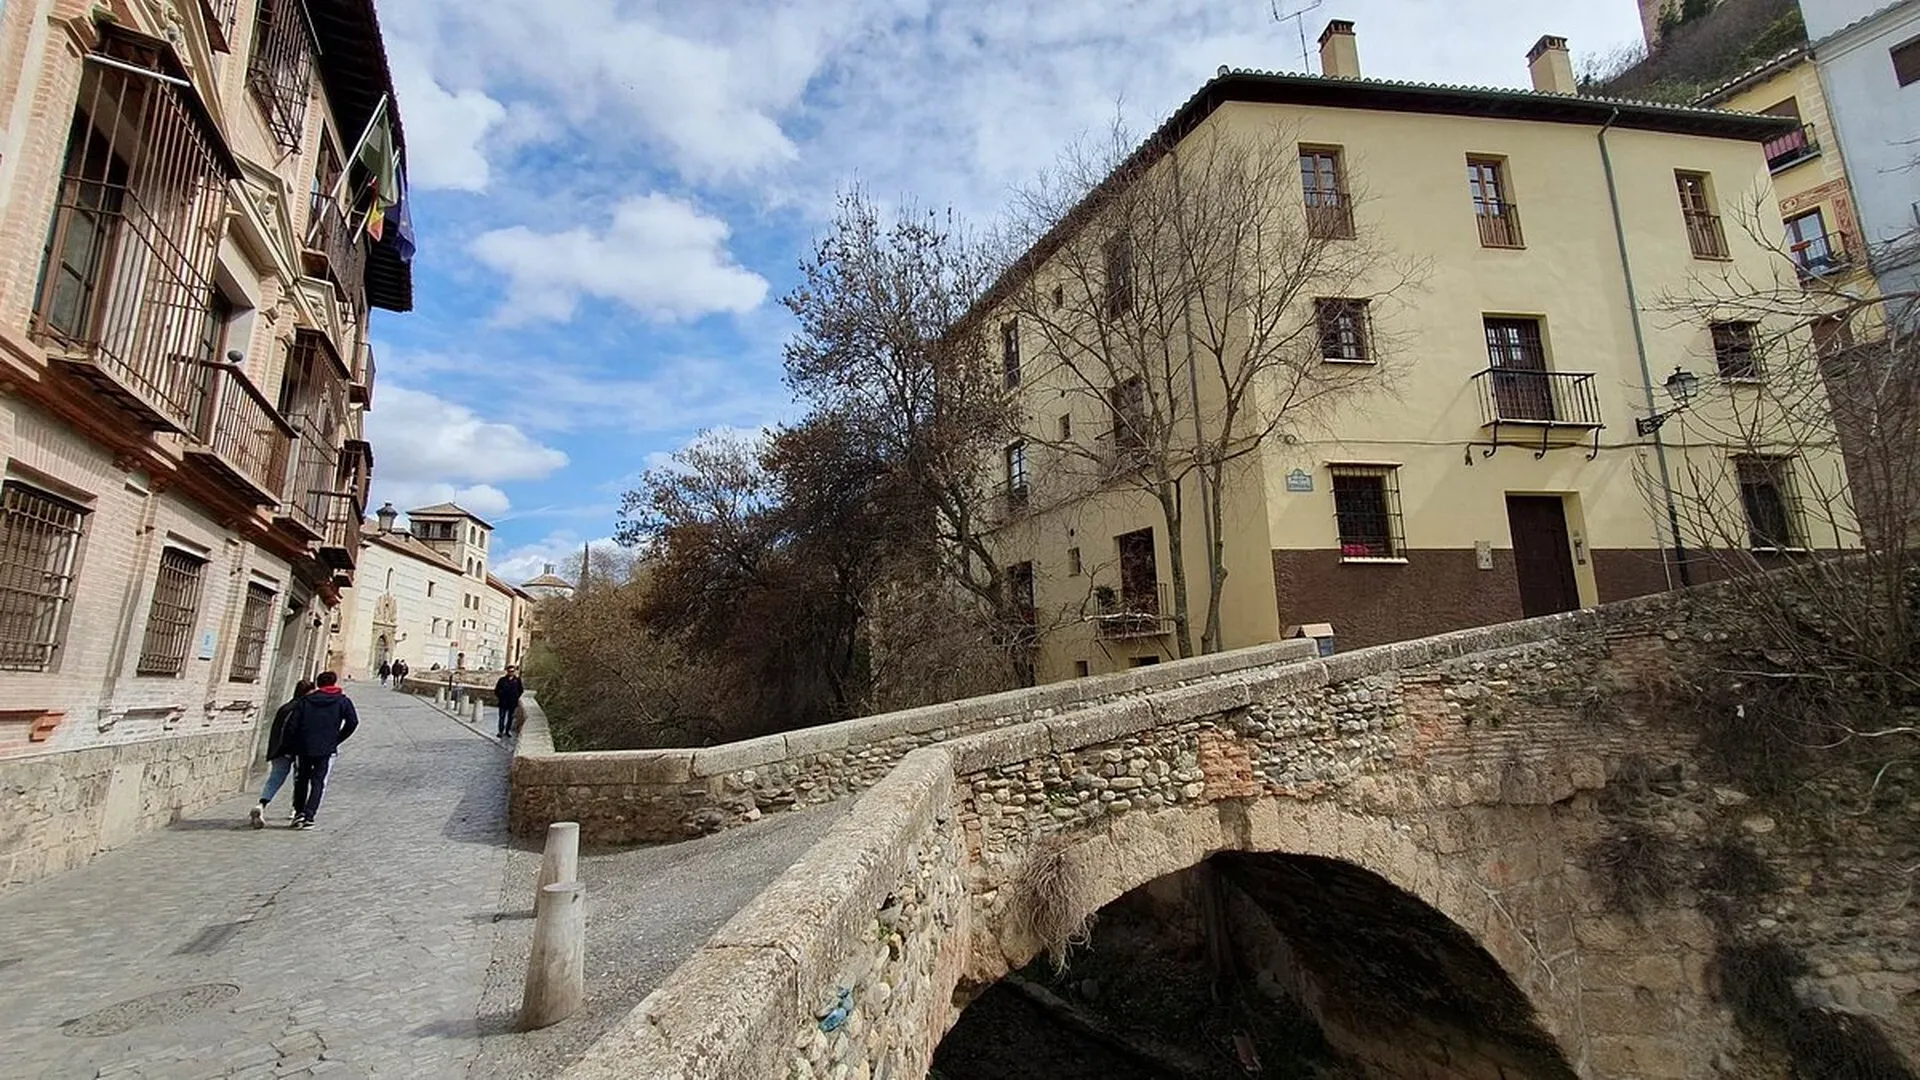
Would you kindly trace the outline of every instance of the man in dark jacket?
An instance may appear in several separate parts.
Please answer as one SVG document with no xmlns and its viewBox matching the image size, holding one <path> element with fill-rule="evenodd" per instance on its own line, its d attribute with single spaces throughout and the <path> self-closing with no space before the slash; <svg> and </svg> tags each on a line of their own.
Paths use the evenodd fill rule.
<svg viewBox="0 0 1920 1080">
<path fill-rule="evenodd" d="M 496 683 L 494 689 L 498 711 L 497 737 L 504 740 L 513 734 L 514 726 L 513 719 L 524 692 L 524 685 L 517 673 L 517 667 L 508 665 L 503 676 Z"/>
<path fill-rule="evenodd" d="M 353 704 L 337 684 L 337 674 L 327 670 L 315 677 L 316 690 L 301 699 L 285 730 L 285 746 L 297 759 L 293 806 L 298 817 L 294 828 L 313 829 L 315 816 L 323 795 L 331 760 L 339 745 L 351 737 L 358 724 L 357 714 Z"/>
<path fill-rule="evenodd" d="M 265 756 L 270 765 L 270 771 L 258 804 L 250 812 L 250 825 L 256 829 L 265 828 L 265 810 L 286 780 L 294 765 L 294 757 L 285 747 L 285 726 L 304 697 L 315 689 L 315 683 L 305 680 L 296 682 L 293 697 L 278 709 L 271 724 Z M 293 817 L 297 821 L 298 815 L 296 810 Z"/>
</svg>

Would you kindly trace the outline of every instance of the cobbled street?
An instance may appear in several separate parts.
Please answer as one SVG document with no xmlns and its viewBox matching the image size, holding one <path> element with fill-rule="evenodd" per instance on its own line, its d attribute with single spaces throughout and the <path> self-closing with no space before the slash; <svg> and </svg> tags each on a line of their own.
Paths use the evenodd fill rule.
<svg viewBox="0 0 1920 1080">
<path fill-rule="evenodd" d="M 589 1009 L 560 1025 L 528 1036 L 512 1030 L 527 944 L 535 853 L 510 849 L 503 829 L 508 750 L 421 699 L 355 683 L 362 724 L 337 760 L 315 831 L 286 829 L 291 783 L 278 795 L 265 831 L 248 829 L 245 816 L 258 791 L 243 793 L 58 877 L 0 896 L 0 1078 L 487 1077 L 549 1075 L 636 1001 L 765 882 L 785 868 L 837 814 L 792 815 L 767 827 L 666 848 L 582 855 L 582 877 L 589 885 Z"/>
</svg>

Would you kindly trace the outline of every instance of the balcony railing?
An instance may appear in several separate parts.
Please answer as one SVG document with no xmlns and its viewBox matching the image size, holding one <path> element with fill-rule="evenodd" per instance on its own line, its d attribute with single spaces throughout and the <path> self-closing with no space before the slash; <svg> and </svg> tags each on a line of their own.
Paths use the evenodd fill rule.
<svg viewBox="0 0 1920 1080">
<path fill-rule="evenodd" d="M 356 563 L 359 548 L 362 518 L 350 499 L 336 497 L 319 550 L 320 560 L 337 572 L 350 574 Z"/>
<path fill-rule="evenodd" d="M 279 517 L 309 540 L 318 541 L 326 536 L 338 473 L 338 454 L 332 444 L 330 432 L 324 431 L 311 413 L 298 413 L 288 418 L 295 432 L 292 469 Z"/>
<path fill-rule="evenodd" d="M 350 403 L 371 407 L 376 367 L 374 351 L 370 343 L 362 341 L 357 347 L 348 389 Z"/>
<path fill-rule="evenodd" d="M 1314 197 L 1318 200 L 1305 206 L 1309 237 L 1319 239 L 1354 239 L 1356 232 L 1351 201 L 1344 196 L 1321 193 Z"/>
<path fill-rule="evenodd" d="M 1715 259 L 1724 259 L 1730 256 L 1720 216 L 1706 212 L 1689 210 L 1684 212 L 1686 228 L 1692 253 L 1696 258 Z"/>
<path fill-rule="evenodd" d="M 1512 423 L 1582 428 L 1602 427 L 1596 380 L 1594 373 L 1574 373 L 1491 367 L 1473 376 L 1481 403 L 1484 427 Z"/>
<path fill-rule="evenodd" d="M 364 238 L 333 199 L 317 196 L 310 200 L 310 214 L 306 247 L 309 272 L 333 281 L 342 300 L 353 303 L 363 297 L 367 256 Z"/>
<path fill-rule="evenodd" d="M 244 498 L 267 507 L 279 502 L 284 487 L 295 431 L 238 367 L 226 364 L 208 364 L 209 377 L 195 433 L 201 445 L 189 448 L 188 455 L 205 463 L 215 475 Z"/>
<path fill-rule="evenodd" d="M 1151 587 L 1132 590 L 1123 589 L 1116 594 L 1109 590 L 1096 600 L 1098 611 L 1093 617 L 1097 637 L 1106 640 L 1123 640 L 1162 636 L 1173 632 L 1174 624 L 1168 584 L 1160 581 Z"/>
<path fill-rule="evenodd" d="M 221 149 L 198 119 L 189 92 L 121 67 L 88 63 L 80 88 L 74 128 L 82 141 L 68 148 L 34 304 L 32 336 L 48 345 L 51 358 L 91 384 L 143 429 L 188 433 L 195 419 L 207 372 L 197 361 L 207 354 L 205 335 L 218 237 L 226 206 L 226 174 Z M 108 43 L 112 61 L 127 67 L 145 55 Z"/>
<path fill-rule="evenodd" d="M 1793 242 L 1788 250 L 1803 278 L 1819 277 L 1849 268 L 1853 263 L 1848 251 L 1844 234 L 1830 233 Z"/>
<path fill-rule="evenodd" d="M 1477 203 L 1476 210 L 1481 244 L 1485 247 L 1504 248 L 1520 248 L 1524 247 L 1517 205 L 1511 202 Z"/>
<path fill-rule="evenodd" d="M 1821 151 L 1810 124 L 1766 142 L 1763 147 L 1770 172 L 1778 172 L 1800 162 L 1819 155 Z"/>
<path fill-rule="evenodd" d="M 238 4 L 236 0 L 200 0 L 203 22 L 206 28 L 210 46 L 214 51 L 231 52 Z"/>
<path fill-rule="evenodd" d="M 993 503 L 993 512 L 997 521 L 1002 522 L 1011 521 L 1028 513 L 1032 503 L 1030 487 L 1023 483 L 1018 485 L 1003 485 L 995 495 Z"/>
</svg>

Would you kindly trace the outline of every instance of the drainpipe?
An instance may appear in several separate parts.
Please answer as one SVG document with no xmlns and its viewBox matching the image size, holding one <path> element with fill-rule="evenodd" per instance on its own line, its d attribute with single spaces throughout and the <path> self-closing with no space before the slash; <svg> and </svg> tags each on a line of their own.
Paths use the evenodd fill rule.
<svg viewBox="0 0 1920 1080">
<path fill-rule="evenodd" d="M 1598 133 L 1598 143 L 1608 190 L 1610 205 L 1629 306 L 1629 313 L 1643 385 L 1647 414 L 1652 415 L 1658 411 L 1641 314 L 1607 136 L 1620 115 L 1617 107 Z M 1652 435 L 1660 482 L 1672 540 L 1673 559 L 1682 586 L 1691 585 L 1684 540 L 1681 533 L 1666 451 L 1660 431 L 1656 429 Z M 1674 584 L 1671 567 L 1667 575 L 1669 589 Z"/>
</svg>

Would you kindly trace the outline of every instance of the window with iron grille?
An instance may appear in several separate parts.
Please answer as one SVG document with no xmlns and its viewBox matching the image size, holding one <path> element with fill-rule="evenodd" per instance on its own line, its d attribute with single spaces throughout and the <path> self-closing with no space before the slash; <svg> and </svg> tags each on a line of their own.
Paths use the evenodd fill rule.
<svg viewBox="0 0 1920 1080">
<path fill-rule="evenodd" d="M 1345 559 L 1398 558 L 1404 554 L 1396 466 L 1334 465 L 1330 467 L 1341 557 Z"/>
<path fill-rule="evenodd" d="M 1747 522 L 1751 547 L 1757 549 L 1791 549 L 1803 546 L 1798 526 L 1799 513 L 1793 483 L 1791 457 L 1750 455 L 1734 458 L 1742 504 Z"/>
<path fill-rule="evenodd" d="M 1717 369 L 1720 377 L 1730 379 L 1758 379 L 1761 375 L 1756 336 L 1756 324 L 1744 320 L 1712 323 L 1711 332 Z"/>
<path fill-rule="evenodd" d="M 1104 249 L 1104 278 L 1106 313 L 1111 318 L 1118 318 L 1134 307 L 1134 253 L 1130 237 L 1122 235 L 1109 239 Z"/>
<path fill-rule="evenodd" d="M 1018 320 L 1009 320 L 1001 326 L 1002 337 L 1004 385 L 1009 388 L 1018 387 L 1021 382 L 1021 364 Z"/>
<path fill-rule="evenodd" d="M 1004 451 L 1005 469 L 1005 488 L 1009 509 L 1018 509 L 1027 506 L 1029 491 L 1025 442 L 1016 442 L 1007 446 Z"/>
<path fill-rule="evenodd" d="M 1366 363 L 1372 361 L 1368 329 L 1368 300 L 1328 298 L 1315 301 L 1322 357 L 1331 362 Z"/>
<path fill-rule="evenodd" d="M 284 148 L 297 149 L 301 144 L 312 85 L 314 46 L 302 0 L 260 0 L 255 19 L 252 51 L 247 72 L 247 85 L 257 98 L 276 141 Z"/>
<path fill-rule="evenodd" d="M 262 670 L 275 593 L 269 587 L 250 583 L 241 618 L 229 678 L 235 682 L 256 682 Z"/>
<path fill-rule="evenodd" d="M 201 597 L 204 559 L 184 551 L 170 547 L 163 550 L 136 672 L 143 675 L 178 675 L 181 671 L 188 652 Z"/>
<path fill-rule="evenodd" d="M 46 671 L 64 636 L 64 617 L 71 594 L 78 549 L 87 513 L 80 506 L 11 479 L 0 488 L 0 670 Z"/>
</svg>

